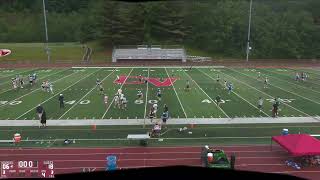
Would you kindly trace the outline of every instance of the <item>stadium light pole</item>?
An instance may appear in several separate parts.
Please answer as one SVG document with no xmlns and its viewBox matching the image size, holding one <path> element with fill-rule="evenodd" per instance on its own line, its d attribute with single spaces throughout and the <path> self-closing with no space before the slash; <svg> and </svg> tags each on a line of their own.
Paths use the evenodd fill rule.
<svg viewBox="0 0 320 180">
<path fill-rule="evenodd" d="M 246 62 L 248 62 L 249 58 L 249 53 L 251 49 L 250 44 L 250 40 L 251 26 L 251 22 L 252 6 L 252 0 L 250 0 L 250 5 L 249 16 L 248 31 L 247 47 L 246 50 Z"/>
<path fill-rule="evenodd" d="M 45 30 L 46 40 L 45 47 L 46 45 L 45 49 L 47 54 L 48 62 L 49 64 L 50 62 L 50 51 L 48 45 L 48 36 L 47 25 L 46 10 L 45 4 L 45 0 L 42 0 L 43 4 L 43 14 L 44 18 Z"/>
</svg>

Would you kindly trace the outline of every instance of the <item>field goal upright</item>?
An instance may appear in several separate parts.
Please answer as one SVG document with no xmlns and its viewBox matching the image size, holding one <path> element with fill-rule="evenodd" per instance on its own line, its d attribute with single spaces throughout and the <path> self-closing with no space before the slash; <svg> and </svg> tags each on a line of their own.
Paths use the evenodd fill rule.
<svg viewBox="0 0 320 180">
<path fill-rule="evenodd" d="M 124 46 L 120 46 L 116 47 L 113 49 L 112 58 L 112 62 L 127 61 L 177 61 L 186 62 L 186 56 L 187 58 L 186 52 L 183 46 L 170 46 L 150 45 L 152 46 L 144 45 L 140 45 L 134 46 L 126 45 Z"/>
</svg>

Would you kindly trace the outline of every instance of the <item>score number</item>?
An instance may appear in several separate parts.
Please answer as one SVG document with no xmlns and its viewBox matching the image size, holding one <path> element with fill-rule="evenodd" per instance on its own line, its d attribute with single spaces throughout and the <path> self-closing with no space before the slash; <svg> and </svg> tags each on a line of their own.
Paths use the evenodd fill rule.
<svg viewBox="0 0 320 180">
<path fill-rule="evenodd" d="M 14 166 L 13 164 L 15 163 L 12 161 L 2 161 L 1 163 L 0 161 L 1 167 L 1 174 L 0 178 L 3 177 L 7 177 L 8 173 L 10 174 L 10 171 L 12 171 Z"/>
<path fill-rule="evenodd" d="M 37 161 L 18 161 L 18 168 L 37 168 L 38 166 L 38 165 Z"/>
<path fill-rule="evenodd" d="M 44 160 L 43 165 L 47 167 L 43 170 L 41 170 L 41 176 L 45 178 L 54 178 L 54 166 L 53 161 L 45 161 Z"/>
<path fill-rule="evenodd" d="M 3 170 L 7 170 L 10 169 L 9 164 L 10 163 L 3 162 L 2 164 L 2 168 Z"/>
</svg>

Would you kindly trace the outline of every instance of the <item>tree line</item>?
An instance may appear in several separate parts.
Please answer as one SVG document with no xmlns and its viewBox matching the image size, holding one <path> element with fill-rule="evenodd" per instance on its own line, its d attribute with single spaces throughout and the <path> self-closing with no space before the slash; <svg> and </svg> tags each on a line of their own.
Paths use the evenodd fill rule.
<svg viewBox="0 0 320 180">
<path fill-rule="evenodd" d="M 147 44 L 178 44 L 208 52 L 210 54 L 223 57 L 245 58 L 248 24 L 249 1 L 245 0 L 186 0 L 141 2 L 135 3 L 106 0 L 46 0 L 49 35 L 49 41 L 54 42 L 67 42 L 78 41 L 82 42 L 99 41 L 104 46 Z M 292 58 L 299 59 L 320 57 L 320 0 L 253 0 L 253 5 L 251 31 L 251 58 Z M 44 42 L 44 29 L 42 5 L 42 0 L 2 0 L 0 6 L 0 42 Z"/>
</svg>

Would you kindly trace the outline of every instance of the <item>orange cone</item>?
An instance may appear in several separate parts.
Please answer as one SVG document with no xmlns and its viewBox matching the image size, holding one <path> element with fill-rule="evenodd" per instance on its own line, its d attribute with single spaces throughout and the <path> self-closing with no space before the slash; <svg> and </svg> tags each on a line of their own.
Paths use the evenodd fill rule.
<svg viewBox="0 0 320 180">
<path fill-rule="evenodd" d="M 95 131 L 96 129 L 96 125 L 94 125 L 96 124 L 92 125 L 92 130 Z"/>
<path fill-rule="evenodd" d="M 194 124 L 190 124 L 190 128 L 194 128 L 195 125 Z"/>
</svg>

